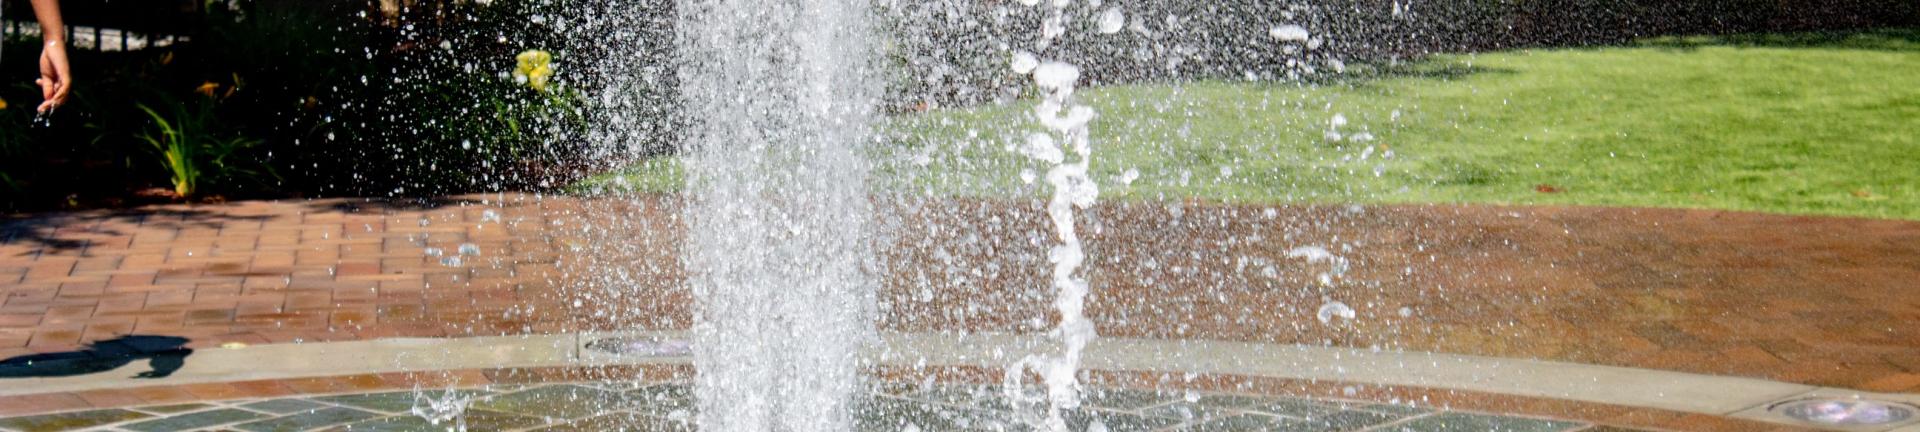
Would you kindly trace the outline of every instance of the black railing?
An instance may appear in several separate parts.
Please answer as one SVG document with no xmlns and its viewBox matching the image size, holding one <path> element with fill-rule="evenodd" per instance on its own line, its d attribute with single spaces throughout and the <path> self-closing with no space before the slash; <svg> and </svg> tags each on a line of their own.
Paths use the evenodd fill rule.
<svg viewBox="0 0 1920 432">
<path fill-rule="evenodd" d="M 199 0 L 61 0 L 62 15 L 67 25 L 65 38 L 73 48 L 103 51 L 126 51 L 169 46 L 188 40 L 203 30 L 205 22 Z M 9 38 L 39 38 L 41 33 L 28 0 L 0 0 L 0 7 L 4 7 L 4 20 L 0 20 L 0 33 Z"/>
</svg>

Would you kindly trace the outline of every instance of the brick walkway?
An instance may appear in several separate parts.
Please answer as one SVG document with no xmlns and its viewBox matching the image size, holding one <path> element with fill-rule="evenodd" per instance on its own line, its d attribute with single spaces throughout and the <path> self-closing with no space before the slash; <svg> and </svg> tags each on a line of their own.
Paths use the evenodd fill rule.
<svg viewBox="0 0 1920 432">
<path fill-rule="evenodd" d="M 1105 206 L 1088 217 L 1090 275 L 1097 290 L 1089 309 L 1105 335 L 1195 337 L 1354 346 L 1534 358 L 1743 376 L 1879 391 L 1920 392 L 1920 328 L 1907 325 L 1920 317 L 1920 223 L 1676 210 L 1422 206 L 1249 208 L 1158 204 Z M 638 327 L 685 327 L 689 315 L 673 247 L 679 234 L 671 199 L 604 200 L 490 194 L 411 203 L 334 200 L 261 202 L 37 215 L 0 221 L 0 357 L 73 349 L 83 343 L 131 333 L 188 337 L 192 346 L 424 336 L 492 335 Z M 887 329 L 1033 331 L 1045 323 L 1049 296 L 1042 267 L 1044 228 L 1033 203 L 935 202 L 900 208 L 882 296 Z M 1289 257 L 1300 246 L 1321 246 L 1348 261 L 1347 272 L 1314 282 L 1334 264 Z M 1314 312 L 1331 299 L 1353 306 L 1358 319 L 1321 323 Z"/>
<path fill-rule="evenodd" d="M 337 200 L 302 202 L 250 202 L 213 206 L 177 206 L 45 215 L 12 221 L 0 227 L 0 289 L 7 297 L 0 309 L 0 354 L 69 349 L 80 343 L 129 333 L 186 336 L 199 347 L 229 342 L 260 343 L 412 336 L 447 336 L 559 330 L 568 317 L 516 313 L 542 306 L 558 312 L 553 281 L 558 258 L 552 237 L 543 231 L 550 221 L 567 215 L 565 207 L 547 208 L 531 197 L 513 196 L 509 204 L 478 197 L 412 205 Z M 466 261 L 455 266 L 441 263 L 456 256 Z M 480 253 L 461 256 L 462 244 Z"/>
</svg>

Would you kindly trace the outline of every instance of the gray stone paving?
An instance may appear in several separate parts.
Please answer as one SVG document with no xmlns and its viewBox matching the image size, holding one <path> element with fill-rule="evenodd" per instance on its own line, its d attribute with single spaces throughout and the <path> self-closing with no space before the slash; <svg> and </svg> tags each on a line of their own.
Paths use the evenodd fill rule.
<svg viewBox="0 0 1920 432">
<path fill-rule="evenodd" d="M 82 411 L 0 419 L 0 430 L 21 432 L 62 431 L 166 432 L 171 431 L 455 431 L 461 422 L 468 431 L 693 431 L 694 406 L 689 389 L 680 383 L 569 383 L 526 386 L 507 386 L 454 390 L 451 396 L 444 390 L 357 393 L 314 397 L 238 400 Z M 1196 392 L 1169 392 L 1095 388 L 1086 393 L 1084 406 L 1065 415 L 1074 431 L 1154 431 L 1449 432 L 1573 432 L 1594 427 L 1586 423 L 1341 400 Z M 856 417 L 856 432 L 941 431 L 1032 431 L 1030 415 L 998 387 L 961 385 L 927 386 L 886 382 L 866 394 Z M 432 406 L 428 401 L 465 401 L 463 415 L 436 423 L 413 413 L 417 407 Z"/>
</svg>

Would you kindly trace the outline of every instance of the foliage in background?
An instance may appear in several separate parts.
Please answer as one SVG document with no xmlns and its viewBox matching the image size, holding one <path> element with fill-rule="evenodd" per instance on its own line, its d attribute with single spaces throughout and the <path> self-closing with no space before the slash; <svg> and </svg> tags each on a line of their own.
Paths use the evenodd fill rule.
<svg viewBox="0 0 1920 432">
<path fill-rule="evenodd" d="M 1039 57 L 1072 59 L 1092 84 L 1118 84 L 1204 80 L 1318 80 L 1353 64 L 1389 65 L 1419 60 L 1430 54 L 1487 51 L 1520 48 L 1618 45 L 1642 38 L 1674 35 L 1845 30 L 1920 25 L 1920 2 L 1897 0 L 1337 0 L 1309 1 L 1229 0 L 1220 1 L 1143 0 L 1073 8 L 1065 24 L 1073 28 Z M 1030 8 L 1011 2 L 932 2 L 888 2 L 887 29 L 895 35 L 888 51 L 899 71 L 889 92 L 897 110 L 928 106 L 959 106 L 1018 98 L 1024 81 L 1006 67 L 1014 49 L 1029 49 L 1039 33 L 1044 8 Z M 1309 32 L 1311 42 L 1290 43 L 1271 36 L 1277 25 L 1298 25 Z M 1109 35 L 1096 30 L 1102 16 L 1110 8 L 1124 16 L 1123 28 Z"/>
<path fill-rule="evenodd" d="M 376 2 L 254 2 L 230 11 L 245 18 L 219 21 L 204 44 L 210 64 L 237 65 L 254 92 L 251 109 L 268 114 L 250 127 L 266 137 L 287 180 L 284 190 L 314 195 L 425 195 L 537 187 L 552 176 L 564 176 L 565 160 L 582 146 L 581 95 L 568 82 L 569 65 L 562 35 L 536 20 L 555 6 L 524 1 L 419 3 L 403 10 L 381 10 Z M 544 89 L 514 78 L 518 54 L 532 50 L 551 50 Z"/>
<path fill-rule="evenodd" d="M 1440 56 L 1411 69 L 1352 82 L 1318 85 L 1224 82 L 1089 88 L 1082 99 L 1101 114 L 1092 132 L 1099 146 L 1092 166 L 1110 196 L 1255 202 L 1444 202 L 1682 207 L 1920 219 L 1920 177 L 1910 155 L 1920 154 L 1920 137 L 1912 133 L 1920 106 L 1920 32 L 1905 30 L 1826 36 L 1657 39 L 1641 47 L 1532 50 Z M 1013 105 L 938 112 L 912 118 L 889 170 L 922 188 L 964 194 L 1021 194 L 1018 170 L 1031 167 L 1000 146 L 1021 136 L 1023 131 L 993 125 L 1018 124 L 1025 107 Z"/>
<path fill-rule="evenodd" d="M 1424 203 L 1565 204 L 1705 208 L 1809 214 L 1920 219 L 1920 172 L 1913 169 L 1920 136 L 1913 133 L 1920 111 L 1920 51 L 1920 29 L 1887 31 L 1660 38 L 1625 47 L 1509 51 L 1442 56 L 1341 81 L 1315 84 L 1211 81 L 1083 88 L 1077 97 L 1096 110 L 1092 175 L 1101 184 L 1103 200 L 1199 200 L 1256 203 Z M 885 190 L 922 194 L 998 197 L 1032 196 L 1040 191 L 1020 173 L 1039 168 L 1010 149 L 1030 132 L 1030 99 L 1009 104 L 938 110 L 896 117 L 886 126 L 891 145 L 878 148 L 876 179 Z M 664 157 L 585 182 L 576 189 L 589 192 L 673 190 L 679 186 L 676 163 Z"/>
<path fill-rule="evenodd" d="M 143 125 L 139 122 L 119 120 L 139 114 L 133 103 L 150 92 L 139 89 L 156 85 L 147 69 L 154 59 L 126 56 L 114 59 L 116 73 L 89 75 L 86 91 L 75 91 L 65 106 L 48 119 L 51 127 L 34 126 L 35 108 L 40 99 L 39 90 L 30 84 L 37 70 L 33 68 L 10 68 L 0 77 L 6 84 L 0 87 L 0 99 L 8 100 L 8 107 L 0 110 L 0 160 L 0 176 L 6 177 L 5 185 L 0 187 L 0 212 L 63 205 L 76 196 L 123 194 L 139 185 L 132 180 L 146 176 L 155 181 L 165 179 L 149 169 L 158 165 L 143 163 L 147 154 L 144 145 L 134 141 L 131 134 Z M 6 48 L 0 64 L 15 65 L 32 64 L 35 43 L 15 43 Z M 97 57 L 81 56 L 74 58 L 75 70 L 106 67 L 109 63 Z M 96 127 L 103 124 L 125 125 L 116 133 L 105 133 Z"/>
<path fill-rule="evenodd" d="M 14 108 L 8 98 L 16 92 L 0 92 L 0 160 L 10 161 L 21 160 L 27 157 L 32 144 L 27 135 L 30 118 L 17 115 L 8 109 Z M 7 163 L 0 162 L 0 197 L 9 197 L 19 193 L 21 187 L 12 177 Z"/>
<path fill-rule="evenodd" d="M 49 128 L 11 127 L 31 120 L 31 103 L 0 109 L 0 203 L 0 211 L 75 205 L 118 205 L 130 191 L 161 185 L 208 196 L 420 195 L 531 188 L 577 175 L 569 170 L 585 143 L 584 94 L 574 83 L 575 64 L 566 49 L 575 42 L 544 18 L 562 6 L 548 1 L 420 2 L 403 10 L 381 10 L 379 1 L 295 2 L 243 0 L 211 3 L 192 13 L 193 41 L 168 48 L 115 52 L 75 50 L 75 68 L 87 78 Z M 202 175 L 177 178 L 196 170 L 155 157 L 149 139 L 166 126 L 219 132 L 221 136 L 200 141 L 223 151 L 222 164 L 198 166 Z M 38 101 L 31 83 L 32 68 L 9 68 L 0 95 L 7 101 Z M 7 65 L 33 64 L 33 42 L 17 41 L 5 51 Z M 516 75 L 519 53 L 546 52 L 533 76 Z M 212 175 L 206 168 L 245 166 Z M 142 106 L 162 115 L 155 119 Z"/>
<path fill-rule="evenodd" d="M 572 78 L 579 65 L 567 50 L 569 38 L 552 26 L 560 3 L 525 1 L 496 1 L 484 6 L 476 2 L 422 2 L 402 11 L 367 12 L 370 38 L 359 47 L 368 70 L 348 77 L 358 81 L 364 95 L 321 103 L 329 106 L 330 130 L 316 145 L 300 153 L 311 157 L 296 165 L 309 180 L 309 188 L 323 193 L 358 195 L 423 195 L 545 187 L 555 179 L 576 178 L 572 162 L 585 146 L 584 97 Z M 520 70 L 520 55 L 536 51 L 545 53 L 537 81 Z"/>
<path fill-rule="evenodd" d="M 144 104 L 137 105 L 153 122 L 154 128 L 139 137 L 152 146 L 169 174 L 174 193 L 180 197 L 195 198 L 200 196 L 200 185 L 206 183 L 232 185 L 245 181 L 262 179 L 273 174 L 271 169 L 253 167 L 262 165 L 257 162 L 237 157 L 242 152 L 257 146 L 262 140 L 225 130 L 212 110 L 211 101 L 193 104 L 174 102 L 163 107 L 164 113 Z"/>
<path fill-rule="evenodd" d="M 0 88 L 0 98 L 14 103 L 0 114 L 0 210 L 44 208 L 94 200 L 105 206 L 131 191 L 170 184 L 176 168 L 153 157 L 143 136 L 158 127 L 140 105 L 160 107 L 182 100 L 209 100 L 190 118 L 259 142 L 234 148 L 223 160 L 256 162 L 264 168 L 197 183 L 195 194 L 228 196 L 415 195 L 559 187 L 627 157 L 672 152 L 675 136 L 671 0 L 297 1 L 236 0 L 204 3 L 191 18 L 199 23 L 192 42 L 173 48 L 120 53 L 76 52 L 75 67 L 86 79 L 50 128 L 26 128 L 34 89 L 12 84 Z M 1093 85 L 1229 80 L 1328 83 L 1353 75 L 1387 74 L 1430 53 L 1523 46 L 1605 45 L 1649 35 L 1866 27 L 1915 22 L 1917 5 L 1903 0 L 1778 1 L 1648 0 L 1341 0 L 1318 2 L 1144 0 L 1079 9 L 1071 25 L 1093 26 L 1106 8 L 1121 8 L 1128 25 L 1113 35 L 1078 28 L 1044 56 L 1076 59 Z M 890 35 L 887 56 L 898 65 L 885 103 L 897 112 L 1017 100 L 1023 84 L 1005 66 L 1009 47 L 1023 47 L 1037 31 L 1038 17 L 1008 2 L 883 2 Z M 1282 21 L 1302 25 L 1324 40 L 1313 50 L 1273 42 L 1268 31 Z M 10 45 L 2 65 L 31 65 L 35 47 L 29 42 Z M 8 68 L 0 78 L 9 83 L 31 82 L 32 68 Z"/>
</svg>

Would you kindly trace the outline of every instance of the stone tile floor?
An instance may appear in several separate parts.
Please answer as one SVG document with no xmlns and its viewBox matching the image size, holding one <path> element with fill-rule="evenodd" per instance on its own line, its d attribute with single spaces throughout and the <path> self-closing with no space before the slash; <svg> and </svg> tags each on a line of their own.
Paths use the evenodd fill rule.
<svg viewBox="0 0 1920 432">
<path fill-rule="evenodd" d="M 445 431 L 462 423 L 473 431 L 689 431 L 695 407 L 687 385 L 675 383 L 579 382 L 529 385 L 500 385 L 452 390 L 390 391 L 290 398 L 211 401 L 81 411 L 0 418 L 0 430 L 24 432 L 73 431 L 247 431 Z M 1073 430 L 1135 431 L 1242 431 L 1513 432 L 1632 431 L 1570 421 L 1421 408 L 1415 406 L 1334 399 L 1312 399 L 1204 392 L 1173 392 L 1098 388 L 1088 390 L 1084 407 L 1066 416 Z M 1020 421 L 1013 406 L 997 386 L 882 384 L 868 392 L 856 416 L 856 431 L 1025 431 L 1033 429 Z M 434 402 L 461 407 L 459 415 L 432 421 L 421 415 L 433 415 Z"/>
</svg>

